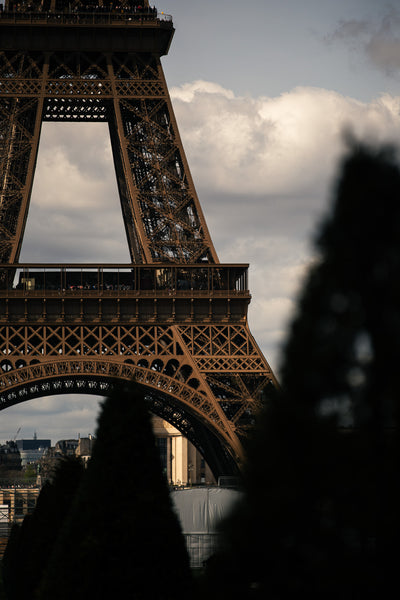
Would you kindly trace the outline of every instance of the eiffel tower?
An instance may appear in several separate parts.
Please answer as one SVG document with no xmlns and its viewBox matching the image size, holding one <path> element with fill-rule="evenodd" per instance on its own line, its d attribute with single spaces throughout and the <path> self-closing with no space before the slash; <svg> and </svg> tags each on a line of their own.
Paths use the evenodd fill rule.
<svg viewBox="0 0 400 600">
<path fill-rule="evenodd" d="M 37 0 L 16 5 L 8 1 L 0 19 L 0 409 L 47 395 L 74 393 L 105 395 L 115 382 L 134 378 L 145 387 L 150 410 L 179 429 L 199 450 L 216 476 L 237 474 L 243 457 L 243 441 L 261 403 L 261 391 L 268 382 L 277 382 L 248 328 L 247 313 L 250 300 L 247 264 L 220 264 L 211 240 L 185 156 L 160 60 L 169 50 L 174 31 L 172 18 L 149 6 L 148 1 L 120 0 L 117 9 L 109 0 L 89 1 Z M 28 264 L 19 262 L 38 152 L 41 127 L 43 121 L 108 123 L 120 201 L 131 259 L 130 264 Z"/>
</svg>

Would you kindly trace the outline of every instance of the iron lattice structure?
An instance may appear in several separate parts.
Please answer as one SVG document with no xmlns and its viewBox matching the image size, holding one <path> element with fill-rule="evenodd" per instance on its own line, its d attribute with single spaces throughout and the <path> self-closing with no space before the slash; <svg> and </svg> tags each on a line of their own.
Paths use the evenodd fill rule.
<svg viewBox="0 0 400 600">
<path fill-rule="evenodd" d="M 17 12 L 4 11 L 0 16 L 0 367 L 0 408 L 45 395 L 72 392 L 103 394 L 117 381 L 135 378 L 146 387 L 151 410 L 174 425 L 198 447 L 216 476 L 235 473 L 243 457 L 242 441 L 258 407 L 262 388 L 275 377 L 253 338 L 247 325 L 247 311 L 250 298 L 247 281 L 247 265 L 221 265 L 212 243 L 188 167 L 160 61 L 168 51 L 174 31 L 171 18 L 137 1 L 123 2 L 117 13 L 105 2 L 96 9 L 79 1 L 68 5 L 53 2 L 47 5 L 43 2 Z M 122 211 L 131 257 L 130 265 L 21 265 L 18 261 L 28 212 L 42 121 L 108 122 Z"/>
</svg>

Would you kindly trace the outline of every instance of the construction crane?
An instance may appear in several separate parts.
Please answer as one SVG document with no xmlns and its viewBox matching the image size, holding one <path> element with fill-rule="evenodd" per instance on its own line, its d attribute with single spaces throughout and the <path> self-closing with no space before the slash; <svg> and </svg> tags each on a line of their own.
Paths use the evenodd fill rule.
<svg viewBox="0 0 400 600">
<path fill-rule="evenodd" d="M 15 442 L 18 435 L 21 430 L 21 428 L 20 426 L 17 430 L 15 435 L 13 439 L 13 442 Z"/>
</svg>

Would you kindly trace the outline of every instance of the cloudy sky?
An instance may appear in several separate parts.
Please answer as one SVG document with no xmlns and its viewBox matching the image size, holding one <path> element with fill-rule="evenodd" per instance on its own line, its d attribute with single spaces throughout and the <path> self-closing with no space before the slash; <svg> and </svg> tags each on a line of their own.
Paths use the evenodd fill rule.
<svg viewBox="0 0 400 600">
<path fill-rule="evenodd" d="M 252 299 L 249 317 L 251 329 L 272 368 L 279 377 L 280 350 L 302 278 L 312 258 L 312 236 L 330 205 L 338 164 L 344 151 L 343 131 L 350 130 L 360 140 L 397 143 L 400 137 L 400 3 L 371 0 L 224 0 L 164 0 L 156 7 L 173 16 L 176 31 L 169 55 L 162 60 L 186 153 L 201 203 L 221 262 L 249 262 Z M 97 124 L 52 124 L 44 124 L 29 218 L 20 261 L 48 261 L 127 262 L 129 258 L 117 194 L 107 127 Z M 50 437 L 54 443 L 59 439 L 94 433 L 99 400 L 91 397 L 59 396 L 29 402 L 1 412 L 0 441 L 12 438 L 21 426 L 19 437 Z"/>
</svg>

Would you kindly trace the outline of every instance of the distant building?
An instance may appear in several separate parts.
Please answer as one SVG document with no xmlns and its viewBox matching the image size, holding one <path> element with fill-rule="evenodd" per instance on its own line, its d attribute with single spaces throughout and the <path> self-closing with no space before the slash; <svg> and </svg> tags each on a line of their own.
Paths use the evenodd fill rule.
<svg viewBox="0 0 400 600">
<path fill-rule="evenodd" d="M 38 439 L 35 435 L 33 439 L 24 439 L 16 440 L 16 443 L 21 456 L 22 466 L 25 466 L 30 463 L 34 463 L 40 460 L 44 454 L 51 446 L 51 440 L 47 439 Z"/>
<path fill-rule="evenodd" d="M 172 485 L 177 486 L 199 485 L 200 484 L 215 485 L 215 480 L 209 467 L 195 447 L 175 428 L 166 421 L 153 415 L 152 421 L 154 432 L 163 470 L 168 482 Z M 48 449 L 41 465 L 41 471 L 43 480 L 50 476 L 60 456 L 75 455 L 80 456 L 85 463 L 90 459 L 96 439 L 92 434 L 85 438 L 62 440 L 58 441 L 54 447 Z"/>
<path fill-rule="evenodd" d="M 31 514 L 35 508 L 37 499 L 40 491 L 39 487 L 35 487 L 20 487 L 0 488 L 0 505 L 7 505 L 8 509 L 8 517 L 10 522 L 22 522 L 26 514 Z"/>
<path fill-rule="evenodd" d="M 216 481 L 210 469 L 204 459 L 193 445 L 174 427 L 160 417 L 152 416 L 153 430 L 160 455 L 163 471 L 169 484 L 183 487 L 193 485 L 215 485 Z M 94 436 L 90 435 L 84 438 L 59 440 L 52 448 L 50 439 L 25 439 L 16 441 L 16 449 L 21 455 L 22 466 L 32 463 L 40 463 L 40 473 L 42 482 L 51 477 L 60 457 L 65 456 L 80 456 L 86 463 L 91 456 L 95 440 Z"/>
<path fill-rule="evenodd" d="M 59 440 L 55 445 L 55 454 L 66 456 L 74 456 L 78 447 L 79 441 L 75 439 L 67 439 L 65 440 Z"/>
<path fill-rule="evenodd" d="M 160 454 L 162 467 L 169 483 L 176 486 L 183 486 L 203 484 L 216 484 L 215 479 L 210 469 L 204 459 L 193 445 L 175 428 L 166 421 L 153 415 L 153 429 Z"/>
<path fill-rule="evenodd" d="M 86 463 L 90 458 L 92 454 L 92 451 L 95 440 L 95 438 L 93 435 L 89 435 L 89 437 L 85 438 L 79 438 L 78 443 L 76 450 L 76 455 L 81 457 L 82 460 Z"/>
</svg>

